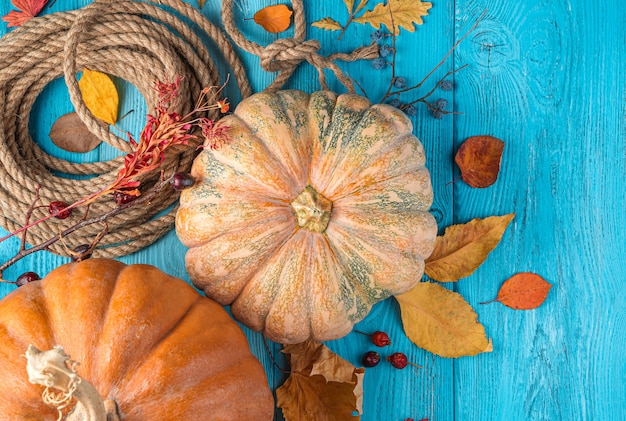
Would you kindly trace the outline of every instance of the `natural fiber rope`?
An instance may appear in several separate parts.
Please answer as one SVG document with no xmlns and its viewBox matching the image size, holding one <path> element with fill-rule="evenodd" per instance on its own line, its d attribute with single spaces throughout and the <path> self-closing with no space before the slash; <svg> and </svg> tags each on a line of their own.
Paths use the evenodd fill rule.
<svg viewBox="0 0 626 421">
<path fill-rule="evenodd" d="M 0 39 L 0 224 L 9 232 L 17 230 L 25 223 L 24 218 L 35 199 L 35 190 L 39 189 L 40 203 L 44 205 L 57 200 L 71 203 L 106 186 L 114 179 L 122 164 L 123 157 L 103 162 L 77 164 L 53 157 L 42 150 L 32 139 L 29 133 L 30 112 L 37 97 L 48 83 L 64 74 L 72 103 L 80 117 L 92 133 L 123 152 L 130 151 L 128 143 L 111 132 L 93 117 L 82 100 L 75 75 L 85 67 L 123 78 L 134 85 L 145 98 L 150 111 L 156 103 L 154 81 L 171 81 L 178 76 L 183 77 L 180 97 L 172 110 L 182 114 L 191 108 L 203 87 L 221 85 L 216 66 L 207 47 L 196 33 L 204 32 L 213 42 L 229 66 L 243 97 L 250 95 L 251 90 L 242 65 L 224 34 L 193 7 L 179 0 L 156 0 L 151 3 L 127 0 L 96 0 L 91 5 L 76 11 L 56 13 L 33 19 Z M 170 189 L 163 189 L 148 206 L 136 206 L 107 220 L 108 232 L 100 242 L 94 254 L 105 257 L 115 257 L 131 253 L 154 242 L 173 227 L 177 195 Z M 30 244 L 39 244 L 75 223 L 82 217 L 81 212 L 74 212 L 67 220 L 52 219 L 28 229 L 26 240 Z M 50 246 L 51 252 L 66 255 L 66 249 L 90 243 L 104 227 L 95 224 L 76 231 L 62 241 Z M 193 146 L 166 157 L 163 168 L 168 173 L 189 170 L 195 151 Z M 89 216 L 101 215 L 115 206 L 109 196 L 90 205 Z M 33 210 L 31 221 L 46 216 L 47 208 Z M 88 179 L 70 179 L 57 173 L 93 176 Z M 145 195 L 155 180 L 145 180 L 142 190 Z M 179 15 L 193 22 L 194 29 L 184 22 Z"/>
<path fill-rule="evenodd" d="M 301 62 L 306 61 L 316 68 L 322 89 L 328 90 L 324 70 L 329 69 L 349 92 L 355 92 L 354 85 L 350 78 L 344 74 L 335 61 L 354 61 L 362 59 L 372 59 L 379 56 L 378 46 L 373 43 L 367 46 L 355 49 L 351 54 L 335 54 L 325 57 L 319 54 L 320 44 L 317 40 L 305 40 L 306 34 L 306 23 L 303 4 L 302 0 L 292 0 L 293 16 L 295 29 L 293 38 L 280 39 L 265 47 L 249 40 L 240 32 L 235 24 L 232 9 L 232 0 L 222 0 L 222 17 L 226 31 L 238 46 L 248 52 L 259 56 L 261 60 L 261 67 L 268 72 L 278 72 L 276 78 L 265 90 L 269 92 L 275 92 L 283 86 Z"/>
</svg>

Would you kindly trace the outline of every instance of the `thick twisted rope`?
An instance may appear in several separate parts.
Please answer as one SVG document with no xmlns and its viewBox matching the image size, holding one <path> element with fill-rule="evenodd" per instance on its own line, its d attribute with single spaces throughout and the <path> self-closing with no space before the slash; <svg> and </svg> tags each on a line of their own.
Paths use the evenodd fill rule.
<svg viewBox="0 0 626 421">
<path fill-rule="evenodd" d="M 85 67 L 122 78 L 134 85 L 146 99 L 148 109 L 152 110 L 157 101 L 153 87 L 155 81 L 171 82 L 177 77 L 183 77 L 178 100 L 171 110 L 182 114 L 191 110 L 203 87 L 221 85 L 217 67 L 208 48 L 197 33 L 204 32 L 227 62 L 244 98 L 252 93 L 242 65 L 224 34 L 193 7 L 179 0 L 156 0 L 150 3 L 128 0 L 97 0 L 81 10 L 51 14 L 33 19 L 0 39 L 0 225 L 11 233 L 24 225 L 26 216 L 38 193 L 43 205 L 57 200 L 72 203 L 110 184 L 123 164 L 123 155 L 131 149 L 127 140 L 115 135 L 93 117 L 82 100 L 75 75 Z M 29 133 L 30 112 L 37 97 L 48 83 L 59 76 L 64 76 L 74 108 L 92 133 L 122 152 L 122 156 L 108 161 L 89 163 L 74 163 L 49 155 L 34 142 Z M 178 195 L 170 188 L 156 194 L 149 206 L 136 206 L 107 219 L 108 234 L 102 238 L 94 254 L 105 257 L 115 257 L 131 253 L 152 243 L 173 228 Z M 75 212 L 66 220 L 51 219 L 28 229 L 26 239 L 28 244 L 40 244 L 80 220 L 80 212 Z M 95 224 L 79 230 L 49 247 L 52 252 L 63 255 L 78 245 L 89 244 L 104 227 Z M 162 167 L 166 174 L 190 169 L 195 150 L 193 146 L 165 157 Z M 104 214 L 116 206 L 109 196 L 90 205 L 89 216 Z M 47 208 L 35 208 L 30 220 L 39 219 L 47 214 Z M 144 180 L 143 195 L 150 191 L 157 179 L 157 174 L 154 179 Z M 60 175 L 60 173 L 91 176 L 75 179 Z M 193 22 L 193 29 L 182 20 L 181 16 Z"/>
<path fill-rule="evenodd" d="M 322 89 L 328 90 L 324 69 L 329 69 L 349 92 L 355 92 L 353 81 L 337 66 L 336 61 L 352 61 L 377 58 L 379 54 L 377 45 L 373 43 L 367 46 L 361 47 L 348 54 L 333 54 L 325 57 L 319 54 L 320 45 L 317 40 L 305 40 L 306 34 L 306 23 L 303 4 L 302 0 L 292 0 L 294 27 L 294 37 L 280 39 L 265 47 L 249 40 L 240 32 L 235 24 L 232 9 L 232 0 L 222 0 L 222 17 L 226 31 L 238 46 L 248 52 L 257 55 L 261 60 L 261 67 L 268 72 L 279 72 L 274 80 L 265 90 L 269 92 L 275 92 L 283 86 L 301 62 L 306 61 L 316 68 Z"/>
</svg>

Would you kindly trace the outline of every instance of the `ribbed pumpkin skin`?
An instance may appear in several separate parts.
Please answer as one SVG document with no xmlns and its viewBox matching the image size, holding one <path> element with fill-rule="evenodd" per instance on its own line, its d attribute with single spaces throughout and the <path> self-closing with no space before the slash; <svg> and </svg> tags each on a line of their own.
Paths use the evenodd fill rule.
<svg viewBox="0 0 626 421">
<path fill-rule="evenodd" d="M 373 105 L 362 96 L 318 91 L 310 95 L 299 91 L 281 91 L 275 94 L 255 94 L 240 103 L 233 114 L 222 119 L 219 124 L 228 126 L 231 143 L 216 150 L 204 150 L 193 163 L 192 174 L 198 181 L 194 187 L 183 192 L 176 222 L 177 235 L 188 248 L 185 265 L 193 283 L 223 305 L 231 304 L 231 313 L 241 322 L 280 343 L 297 343 L 308 339 L 329 340 L 344 336 L 368 313 L 373 304 L 394 294 L 405 292 L 421 279 L 425 259 L 432 252 L 437 230 L 436 222 L 428 211 L 432 203 L 432 188 L 422 145 L 412 133 L 412 123 L 401 111 L 386 105 Z M 333 203 L 330 220 L 324 232 L 315 232 L 299 226 L 291 203 L 308 185 Z"/>
<path fill-rule="evenodd" d="M 12 292 L 0 302 L 0 420 L 57 420 L 57 412 L 44 404 L 41 395 L 43 386 L 29 384 L 26 372 L 26 361 L 22 356 L 30 343 L 43 350 L 60 344 L 72 359 L 79 362 L 78 373 L 95 387 L 103 398 L 112 398 L 118 403 L 124 421 L 179 420 L 269 420 L 273 418 L 274 402 L 262 366 L 252 354 L 243 332 L 220 305 L 200 295 L 184 282 L 147 265 L 128 265 L 109 259 L 89 259 L 79 263 L 71 263 L 57 268 L 41 281 L 30 283 Z"/>
</svg>

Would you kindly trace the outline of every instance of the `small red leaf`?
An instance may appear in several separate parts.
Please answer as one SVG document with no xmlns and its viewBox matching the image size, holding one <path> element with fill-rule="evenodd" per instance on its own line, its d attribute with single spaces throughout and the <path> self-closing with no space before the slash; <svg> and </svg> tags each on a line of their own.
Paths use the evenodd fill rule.
<svg viewBox="0 0 626 421">
<path fill-rule="evenodd" d="M 540 306 L 545 300 L 552 285 L 547 282 L 540 276 L 536 274 L 528 272 L 523 272 L 513 276 L 503 283 L 495 300 L 511 308 L 519 310 L 525 310 L 534 309 Z"/>
<path fill-rule="evenodd" d="M 38 15 L 48 2 L 48 0 L 12 0 L 12 5 L 20 11 L 10 11 L 7 15 L 3 17 L 3 20 L 8 23 L 8 27 L 13 27 L 20 26 L 29 20 Z"/>
<path fill-rule="evenodd" d="M 504 143 L 502 140 L 489 136 L 475 136 L 467 139 L 460 147 L 455 157 L 455 161 L 460 168 L 462 180 L 472 187 L 481 188 L 487 187 L 495 183 L 499 172 Z"/>
</svg>

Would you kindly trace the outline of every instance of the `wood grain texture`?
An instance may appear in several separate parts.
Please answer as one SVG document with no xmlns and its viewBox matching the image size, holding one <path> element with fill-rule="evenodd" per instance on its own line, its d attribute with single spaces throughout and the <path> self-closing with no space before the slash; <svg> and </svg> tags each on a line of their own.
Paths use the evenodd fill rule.
<svg viewBox="0 0 626 421">
<path fill-rule="evenodd" d="M 393 298 L 375 305 L 369 316 L 355 327 L 361 331 L 387 330 L 394 344 L 380 351 L 383 356 L 399 350 L 424 369 L 398 371 L 383 363 L 366 371 L 363 421 L 398 421 L 428 417 L 430 421 L 541 420 L 626 420 L 626 299 L 620 289 L 626 275 L 623 259 L 626 254 L 624 175 L 626 164 L 626 3 L 616 0 L 591 3 L 580 0 L 504 0 L 433 0 L 433 8 L 413 34 L 403 30 L 398 38 L 396 73 L 411 85 L 420 81 L 445 55 L 452 45 L 485 13 L 477 28 L 462 42 L 453 55 L 419 91 L 402 95 L 402 101 L 410 101 L 424 94 L 446 71 L 468 65 L 453 76 L 457 87 L 453 92 L 436 91 L 431 99 L 446 98 L 453 113 L 437 120 L 419 103 L 413 132 L 424 143 L 435 194 L 432 212 L 441 228 L 490 215 L 516 214 L 500 244 L 474 274 L 453 286 L 476 310 L 494 344 L 494 352 L 455 360 L 436 357 L 412 345 L 403 333 L 398 306 Z M 467 136 L 492 135 L 505 141 L 501 172 L 494 186 L 476 190 L 455 179 L 459 174 L 452 157 Z M 104 146 L 81 157 L 54 150 L 46 135 L 55 119 L 72 109 L 62 80 L 48 86 L 33 109 L 31 131 L 38 143 L 63 157 L 78 160 L 109 159 L 118 152 Z M 482 306 L 477 303 L 495 298 L 500 284 L 516 272 L 534 271 L 554 285 L 544 305 L 533 311 L 516 311 L 495 303 Z M 153 264 L 173 275 L 188 280 L 182 258 L 185 250 L 172 231 L 152 246 L 119 260 Z M 308 37 L 320 40 L 322 54 L 342 52 L 370 43 L 371 26 L 352 24 L 339 42 L 338 33 L 307 27 Z M 248 19 L 259 9 L 272 3 L 265 0 L 238 0 L 233 7 L 241 32 L 263 46 L 293 33 L 269 34 Z M 383 96 L 392 70 L 374 70 L 368 61 L 342 65 L 375 103 Z M 68 259 L 40 252 L 4 272 L 5 279 L 13 279 L 28 269 L 44 275 Z M 326 345 L 357 366 L 363 353 L 373 348 L 366 337 L 355 332 Z M 136 110 L 121 125 L 136 134 L 144 123 L 145 103 L 138 93 L 120 81 L 123 110 Z M 328 15 L 343 23 L 348 19 L 343 0 L 316 1 L 304 0 L 308 24 Z M 265 366 L 270 386 L 275 389 L 286 378 L 274 366 L 260 335 L 245 329 L 254 352 Z M 315 69 L 304 63 L 285 86 L 311 92 L 320 88 Z M 257 58 L 241 52 L 254 90 L 262 90 L 275 76 L 261 69 Z M 57 0 L 45 13 L 84 7 L 90 0 Z M 15 238 L 0 244 L 0 261 L 10 257 L 20 242 Z M 220 2 L 207 2 L 201 11 L 212 20 L 220 21 Z M 286 365 L 278 344 L 269 343 L 269 349 L 281 365 Z M 342 92 L 344 88 L 328 73 L 330 89 Z M 9 1 L 0 3 L 0 16 L 12 9 Z M 11 285 L 0 284 L 0 297 L 15 288 Z M 0 22 L 0 35 L 7 32 L 6 24 Z"/>
</svg>

